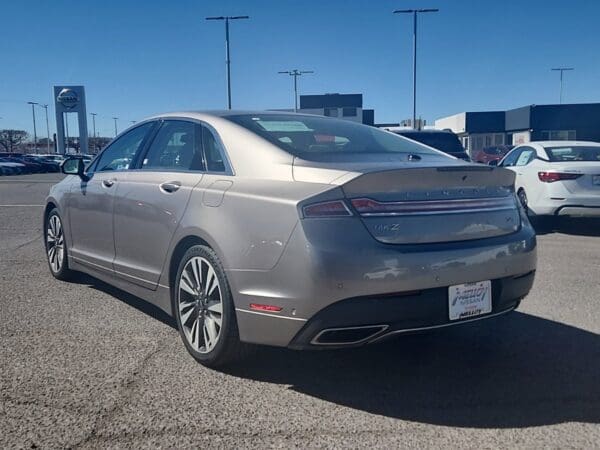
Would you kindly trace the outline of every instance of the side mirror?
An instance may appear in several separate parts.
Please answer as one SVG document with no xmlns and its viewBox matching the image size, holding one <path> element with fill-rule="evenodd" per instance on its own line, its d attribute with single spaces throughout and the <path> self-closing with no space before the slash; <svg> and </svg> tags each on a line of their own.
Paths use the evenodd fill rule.
<svg viewBox="0 0 600 450">
<path fill-rule="evenodd" d="M 499 160 L 492 160 L 488 162 L 488 165 L 491 166 L 498 166 L 499 164 Z"/>
<path fill-rule="evenodd" d="M 65 160 L 61 165 L 61 172 L 68 175 L 75 175 L 79 176 L 83 180 L 87 182 L 88 178 L 85 174 L 85 165 L 83 159 L 70 157 Z"/>
</svg>

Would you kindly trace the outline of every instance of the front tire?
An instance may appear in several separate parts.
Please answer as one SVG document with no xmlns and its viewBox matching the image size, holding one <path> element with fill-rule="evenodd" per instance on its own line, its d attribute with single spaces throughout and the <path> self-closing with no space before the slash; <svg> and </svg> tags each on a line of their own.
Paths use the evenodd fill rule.
<svg viewBox="0 0 600 450">
<path fill-rule="evenodd" d="M 47 260 L 51 274 L 57 279 L 65 281 L 73 277 L 73 271 L 69 269 L 68 265 L 67 250 L 64 234 L 64 229 L 62 221 L 57 209 L 55 208 L 49 212 L 45 222 L 44 233 L 44 238 Z"/>
<path fill-rule="evenodd" d="M 242 355 L 244 347 L 239 338 L 232 295 L 222 264 L 213 250 L 207 246 L 195 245 L 187 250 L 180 261 L 172 293 L 172 305 L 180 335 L 188 352 L 203 365 L 211 367 L 223 366 L 238 360 Z"/>
</svg>

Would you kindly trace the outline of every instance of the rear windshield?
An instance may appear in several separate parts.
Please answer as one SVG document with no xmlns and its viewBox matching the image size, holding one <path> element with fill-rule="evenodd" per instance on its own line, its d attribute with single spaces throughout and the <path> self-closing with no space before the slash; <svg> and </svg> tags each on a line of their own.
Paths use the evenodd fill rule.
<svg viewBox="0 0 600 450">
<path fill-rule="evenodd" d="M 600 146 L 563 146 L 561 147 L 547 147 L 545 148 L 551 161 L 556 162 L 568 162 L 573 161 L 577 162 L 584 161 L 594 161 L 596 162 L 600 161 Z"/>
<path fill-rule="evenodd" d="M 415 131 L 400 131 L 398 134 L 432 147 L 447 153 L 463 153 L 464 149 L 461 144 L 458 138 L 455 134 L 447 132 L 433 132 L 425 131 L 421 132 Z"/>
<path fill-rule="evenodd" d="M 324 156 L 335 155 L 391 153 L 397 154 L 404 153 L 421 153 L 436 154 L 429 149 L 413 143 L 391 133 L 380 130 L 376 128 L 343 120 L 317 116 L 278 114 L 267 114 L 249 115 L 226 116 L 227 119 L 255 133 L 288 152 L 303 159 L 310 160 L 321 160 Z"/>
</svg>

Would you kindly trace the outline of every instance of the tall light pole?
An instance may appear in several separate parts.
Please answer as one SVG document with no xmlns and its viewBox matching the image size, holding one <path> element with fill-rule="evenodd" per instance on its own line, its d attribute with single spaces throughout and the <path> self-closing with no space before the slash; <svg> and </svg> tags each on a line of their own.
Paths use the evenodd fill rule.
<svg viewBox="0 0 600 450">
<path fill-rule="evenodd" d="M 42 105 L 39 105 L 45 110 L 45 114 L 47 133 L 47 154 L 50 154 L 50 138 L 49 131 L 48 112 L 48 105 L 46 104 Z"/>
<path fill-rule="evenodd" d="M 229 32 L 229 20 L 249 19 L 249 16 L 219 16 L 217 17 L 206 17 L 205 20 L 225 20 L 226 56 L 226 66 L 227 88 L 228 109 L 232 109 L 231 100 L 231 89 L 230 60 L 230 55 Z"/>
<path fill-rule="evenodd" d="M 294 97 L 295 103 L 294 111 L 298 113 L 298 95 L 297 82 L 297 78 L 303 74 L 315 73 L 313 72 L 315 71 L 303 71 L 296 69 L 292 69 L 294 70 L 286 71 L 280 71 L 277 73 L 282 74 L 287 74 L 293 77 L 294 79 Z"/>
<path fill-rule="evenodd" d="M 116 137 L 118 133 L 117 128 L 117 123 L 118 117 L 112 117 L 112 118 L 114 121 L 114 129 L 115 137 Z"/>
<path fill-rule="evenodd" d="M 559 71 L 560 73 L 560 89 L 559 100 L 559 104 L 562 104 L 563 92 L 563 72 L 566 71 L 572 71 L 575 69 L 573 68 L 565 67 L 562 67 L 558 68 L 552 68 L 551 71 Z"/>
<path fill-rule="evenodd" d="M 26 102 L 31 105 L 32 109 L 33 121 L 34 141 L 34 145 L 35 153 L 38 153 L 37 142 L 36 118 L 35 113 L 35 105 L 38 105 L 38 103 L 29 101 L 30 102 Z"/>
<path fill-rule="evenodd" d="M 97 113 L 90 113 L 90 114 L 92 117 L 93 130 L 93 134 L 94 140 L 96 137 L 96 129 L 95 118 L 97 115 Z"/>
<path fill-rule="evenodd" d="M 425 9 L 416 9 L 396 10 L 392 13 L 397 14 L 413 14 L 413 115 L 412 122 L 413 128 L 416 128 L 416 91 L 417 79 L 416 75 L 417 59 L 417 14 L 422 13 L 438 12 L 440 9 L 429 8 Z"/>
</svg>

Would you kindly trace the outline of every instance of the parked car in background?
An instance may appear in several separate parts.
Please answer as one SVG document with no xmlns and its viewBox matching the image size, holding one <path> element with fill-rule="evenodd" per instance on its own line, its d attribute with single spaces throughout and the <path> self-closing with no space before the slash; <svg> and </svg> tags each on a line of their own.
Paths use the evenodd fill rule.
<svg viewBox="0 0 600 450">
<path fill-rule="evenodd" d="M 448 154 L 455 157 L 466 161 L 470 161 L 469 157 L 456 134 L 449 130 L 420 130 L 401 128 L 388 128 L 387 130 L 420 143 L 424 144 Z"/>
<path fill-rule="evenodd" d="M 20 154 L 22 155 L 17 155 L 6 157 L 8 161 L 21 164 L 25 166 L 23 173 L 43 173 L 47 171 L 45 167 L 41 163 L 31 160 L 24 155 Z"/>
<path fill-rule="evenodd" d="M 24 155 L 23 158 L 25 160 L 37 164 L 41 166 L 43 172 L 45 173 L 60 172 L 60 165 L 58 162 L 36 155 L 28 154 L 30 155 Z"/>
<path fill-rule="evenodd" d="M 25 173 L 25 165 L 11 160 L 7 158 L 0 157 L 0 175 L 17 175 Z"/>
<path fill-rule="evenodd" d="M 474 152 L 471 157 L 472 161 L 479 163 L 488 164 L 492 161 L 499 161 L 515 146 L 509 145 L 502 145 L 500 146 L 494 146 L 486 147 L 481 150 Z"/>
<path fill-rule="evenodd" d="M 531 215 L 546 216 L 569 216 L 600 217 L 600 143 L 577 141 L 541 141 L 519 145 L 506 155 L 498 165 L 516 172 L 515 189 L 522 204 Z"/>
<path fill-rule="evenodd" d="M 132 126 L 108 145 L 86 168 L 81 158 L 68 158 L 61 167 L 68 176 L 52 188 L 46 202 L 43 225 L 49 269 L 55 278 L 67 279 L 74 270 L 83 271 L 142 298 L 173 314 L 186 350 L 201 363 L 212 366 L 228 363 L 243 353 L 244 342 L 302 349 L 334 348 L 361 345 L 415 331 L 447 327 L 496 316 L 516 309 L 533 284 L 536 265 L 536 235 L 513 192 L 514 174 L 509 170 L 463 162 L 409 139 L 365 125 L 322 116 L 289 113 L 224 111 L 211 113 L 183 112 L 154 117 Z"/>
</svg>

